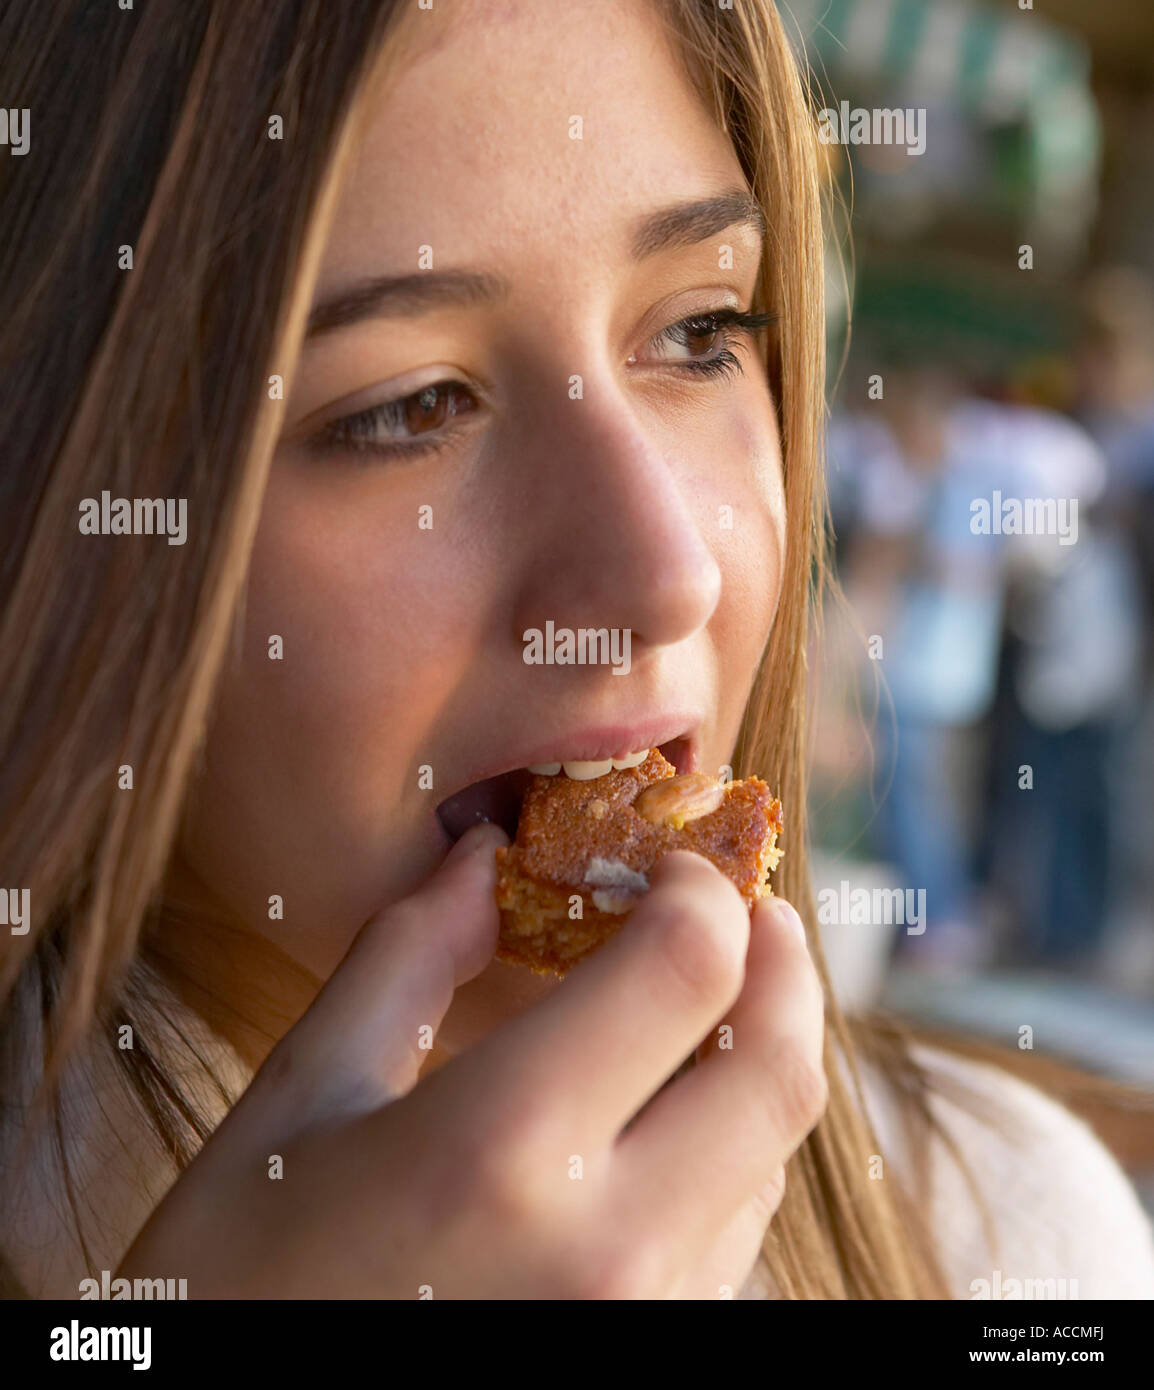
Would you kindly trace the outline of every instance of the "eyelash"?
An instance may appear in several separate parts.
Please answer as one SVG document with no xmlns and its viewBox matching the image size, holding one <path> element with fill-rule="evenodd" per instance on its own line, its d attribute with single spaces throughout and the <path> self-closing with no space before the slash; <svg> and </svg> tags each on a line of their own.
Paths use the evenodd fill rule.
<svg viewBox="0 0 1154 1390">
<path fill-rule="evenodd" d="M 459 430 L 452 427 L 439 429 L 420 444 L 382 443 L 374 437 L 379 427 L 398 428 L 404 425 L 405 406 L 431 390 L 440 393 L 447 388 L 468 389 L 456 380 L 444 380 L 330 423 L 308 442 L 309 452 L 325 455 L 340 452 L 372 455 L 376 458 L 411 459 L 436 452 L 451 442 Z M 738 335 L 751 338 L 777 321 L 777 313 L 748 313 L 727 307 L 689 316 L 671 325 L 650 341 L 656 343 L 671 341 L 687 347 L 690 339 L 717 333 L 723 334 L 723 345 L 716 355 L 707 359 L 676 362 L 671 366 L 707 378 L 721 378 L 743 373 L 741 361 L 731 348 Z"/>
</svg>

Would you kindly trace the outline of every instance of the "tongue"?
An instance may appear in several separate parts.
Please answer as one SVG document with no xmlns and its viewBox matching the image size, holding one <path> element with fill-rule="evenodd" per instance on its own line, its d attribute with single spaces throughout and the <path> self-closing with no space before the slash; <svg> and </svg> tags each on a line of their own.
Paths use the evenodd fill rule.
<svg viewBox="0 0 1154 1390">
<path fill-rule="evenodd" d="M 533 777 L 526 769 L 520 769 L 474 784 L 442 802 L 437 809 L 437 814 L 446 833 L 456 842 L 473 824 L 489 821 L 500 825 L 510 837 L 514 837 L 524 795 Z"/>
</svg>

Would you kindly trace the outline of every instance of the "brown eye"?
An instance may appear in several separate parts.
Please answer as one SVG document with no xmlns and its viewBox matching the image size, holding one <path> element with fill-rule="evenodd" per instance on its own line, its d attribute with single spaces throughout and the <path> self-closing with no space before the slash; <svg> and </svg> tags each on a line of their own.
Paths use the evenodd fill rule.
<svg viewBox="0 0 1154 1390">
<path fill-rule="evenodd" d="M 654 339 L 651 345 L 659 348 L 661 357 L 670 367 L 705 377 L 742 374 L 742 364 L 732 348 L 750 340 L 776 320 L 776 315 L 745 313 L 733 308 L 726 307 L 691 316 L 672 324 Z M 687 350 L 688 357 L 671 357 L 668 352 L 670 346 Z"/>
<path fill-rule="evenodd" d="M 443 429 L 448 421 L 474 412 L 477 403 L 470 390 L 458 381 L 445 381 L 432 384 L 406 396 L 387 401 L 351 416 L 332 422 L 319 435 L 315 446 L 320 452 L 342 450 L 400 456 L 406 453 L 414 454 L 442 443 L 453 431 Z M 414 443 L 422 437 L 428 437 L 421 443 Z"/>
<path fill-rule="evenodd" d="M 452 401 L 459 401 L 460 397 L 450 397 L 449 390 L 455 383 L 439 383 L 425 388 L 399 403 L 402 407 L 404 424 L 410 434 L 415 435 L 441 426 L 450 417 L 463 412 Z"/>
<path fill-rule="evenodd" d="M 697 343 L 703 343 L 702 355 L 707 355 L 718 338 L 722 336 L 719 329 L 705 330 L 695 330 L 691 327 L 687 327 L 682 339 L 684 345 L 691 350 Z"/>
</svg>

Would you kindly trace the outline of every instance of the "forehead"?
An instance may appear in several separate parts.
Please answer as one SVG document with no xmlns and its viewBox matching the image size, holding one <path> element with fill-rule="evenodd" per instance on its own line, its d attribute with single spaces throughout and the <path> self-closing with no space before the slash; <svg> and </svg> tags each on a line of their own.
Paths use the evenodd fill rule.
<svg viewBox="0 0 1154 1390">
<path fill-rule="evenodd" d="M 611 0 L 513 0 L 501 5 L 438 1 L 431 11 L 410 6 L 391 41 L 392 51 L 380 79 L 365 96 L 363 132 L 339 197 L 337 216 L 321 269 L 321 290 L 359 272 L 415 269 L 420 246 L 432 246 L 436 262 L 503 261 L 507 270 L 529 272 L 538 261 L 555 271 L 558 252 L 608 260 L 626 254 L 628 229 L 648 210 L 692 195 L 705 196 L 744 182 L 736 155 L 692 86 L 655 8 L 645 0 L 622 5 Z"/>
</svg>

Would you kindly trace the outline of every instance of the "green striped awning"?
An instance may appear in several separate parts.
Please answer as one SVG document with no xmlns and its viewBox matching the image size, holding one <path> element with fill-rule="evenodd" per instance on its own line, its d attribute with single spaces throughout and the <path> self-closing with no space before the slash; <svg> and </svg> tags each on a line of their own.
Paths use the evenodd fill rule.
<svg viewBox="0 0 1154 1390">
<path fill-rule="evenodd" d="M 800 39 L 815 73 L 892 80 L 912 95 L 920 90 L 939 99 L 954 100 L 1000 121 L 1028 115 L 1039 101 L 1048 104 L 1054 90 L 1087 86 L 1090 62 L 1088 49 L 1078 36 L 1053 24 L 1037 13 L 992 7 L 981 0 L 776 0 L 788 33 L 795 42 Z"/>
<path fill-rule="evenodd" d="M 1022 123 L 1028 133 L 1029 178 L 1036 217 L 1043 222 L 1063 219 L 1074 243 L 1075 224 L 1093 217 L 1102 141 L 1098 108 L 1089 86 L 1090 54 L 1080 36 L 1034 12 L 994 5 L 988 0 L 775 0 L 803 67 L 812 73 L 819 105 L 863 90 L 886 94 L 883 105 L 951 103 L 981 124 Z"/>
</svg>

